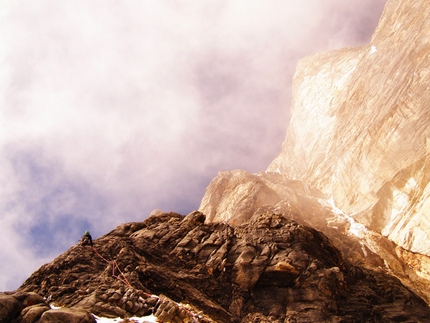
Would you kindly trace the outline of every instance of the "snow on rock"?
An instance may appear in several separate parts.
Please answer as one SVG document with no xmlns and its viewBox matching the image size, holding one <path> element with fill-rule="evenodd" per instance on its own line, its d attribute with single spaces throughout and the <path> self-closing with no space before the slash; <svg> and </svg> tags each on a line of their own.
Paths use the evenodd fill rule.
<svg viewBox="0 0 430 323">
<path fill-rule="evenodd" d="M 127 323 L 156 323 L 156 317 L 152 315 L 148 316 L 142 317 L 132 317 L 127 319 Z M 124 319 L 120 318 L 109 318 L 99 317 L 95 315 L 94 316 L 96 319 L 97 323 L 120 323 L 124 321 Z"/>
</svg>

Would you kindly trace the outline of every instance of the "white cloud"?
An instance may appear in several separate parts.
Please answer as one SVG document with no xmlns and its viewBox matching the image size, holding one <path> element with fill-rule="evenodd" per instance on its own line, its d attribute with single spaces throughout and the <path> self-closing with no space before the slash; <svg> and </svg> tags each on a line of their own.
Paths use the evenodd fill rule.
<svg viewBox="0 0 430 323">
<path fill-rule="evenodd" d="M 142 221 L 155 207 L 167 211 L 188 212 L 197 207 L 206 187 L 219 170 L 240 168 L 252 171 L 264 170 L 280 149 L 288 121 L 291 80 L 297 60 L 305 55 L 346 45 L 357 45 L 369 40 L 385 1 L 368 0 L 357 3 L 341 3 L 335 0 L 267 1 L 130 1 L 2 1 L 0 16 L 0 164 L 1 259 L 9 259 L 1 264 L 0 290 L 15 288 L 41 264 L 76 242 L 86 225 L 97 237 L 123 221 Z"/>
</svg>

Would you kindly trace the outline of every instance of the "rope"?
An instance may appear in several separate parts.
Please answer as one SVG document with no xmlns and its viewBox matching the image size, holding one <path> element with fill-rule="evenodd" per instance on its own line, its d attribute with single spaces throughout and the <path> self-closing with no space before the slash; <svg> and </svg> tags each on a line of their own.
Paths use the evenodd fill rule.
<svg viewBox="0 0 430 323">
<path fill-rule="evenodd" d="M 93 251 L 102 259 L 106 262 L 109 263 L 109 261 L 102 256 L 95 248 L 96 247 L 92 246 Z"/>
<path fill-rule="evenodd" d="M 109 261 L 105 258 L 96 250 L 94 246 L 92 246 L 93 251 L 103 260 L 110 265 L 111 263 L 112 265 L 112 277 L 113 277 L 119 280 L 129 287 L 132 288 L 131 284 L 130 284 L 125 276 L 120 269 L 116 261 L 117 260 Z M 119 276 L 115 274 L 115 269 L 116 267 L 119 272 Z"/>
</svg>

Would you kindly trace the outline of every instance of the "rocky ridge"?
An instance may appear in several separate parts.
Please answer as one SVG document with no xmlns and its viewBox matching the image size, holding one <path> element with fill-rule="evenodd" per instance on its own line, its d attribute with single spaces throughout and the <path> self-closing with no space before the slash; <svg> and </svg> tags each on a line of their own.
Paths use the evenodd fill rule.
<svg viewBox="0 0 430 323">
<path fill-rule="evenodd" d="M 382 268 L 388 273 L 395 275 L 430 304 L 430 185 L 429 106 L 430 38 L 430 7 L 427 1 L 389 0 L 370 44 L 355 48 L 347 48 L 303 58 L 299 63 L 293 81 L 292 117 L 281 152 L 264 173 L 252 174 L 239 170 L 220 173 L 209 186 L 198 210 L 208 215 L 208 222 L 225 222 L 235 225 L 248 221 L 259 208 L 265 205 L 272 205 L 282 213 L 294 209 L 298 221 L 316 228 L 326 233 L 351 262 L 373 268 Z"/>
<path fill-rule="evenodd" d="M 205 215 L 197 211 L 185 216 L 174 213 L 164 213 L 152 216 L 142 222 L 124 224 L 94 241 L 94 247 L 76 245 L 31 275 L 16 293 L 36 293 L 44 298 L 45 302 L 106 317 L 126 317 L 155 313 L 160 322 L 384 322 L 425 322 L 430 320 L 430 309 L 420 298 L 401 284 L 399 280 L 382 272 L 355 266 L 346 261 L 326 236 L 317 230 L 301 225 L 273 209 L 263 208 L 246 224 L 234 227 L 224 223 L 205 223 Z M 24 322 L 22 313 L 11 322 Z"/>
<path fill-rule="evenodd" d="M 293 219 L 301 224 L 315 228 L 324 233 L 342 253 L 344 258 L 356 265 L 371 269 L 384 270 L 387 274 L 394 275 L 423 298 L 426 302 L 430 304 L 430 296 L 428 292 L 430 285 L 430 257 L 411 252 L 397 245 L 381 234 L 370 229 L 335 207 L 332 201 L 326 198 L 322 193 L 298 180 L 290 180 L 284 175 L 277 172 L 264 172 L 253 174 L 240 170 L 226 172 L 220 172 L 207 188 L 200 207 L 201 211 L 208 212 L 207 223 L 223 221 L 232 225 L 239 225 L 245 223 L 246 219 L 251 219 L 263 208 L 274 209 L 277 213 Z M 273 204 L 265 204 L 263 200 L 256 199 L 252 192 L 240 191 L 233 191 L 229 188 L 244 182 L 255 182 L 260 181 L 260 186 L 273 191 L 272 196 L 277 196 L 277 202 Z M 232 198 L 232 191 L 237 195 Z"/>
</svg>

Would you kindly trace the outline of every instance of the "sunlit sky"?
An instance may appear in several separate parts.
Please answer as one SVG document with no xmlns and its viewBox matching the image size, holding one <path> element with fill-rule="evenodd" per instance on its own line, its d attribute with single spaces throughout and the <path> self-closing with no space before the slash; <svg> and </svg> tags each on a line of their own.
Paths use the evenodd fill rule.
<svg viewBox="0 0 430 323">
<path fill-rule="evenodd" d="M 186 0 L 106 0 L 100 1 L 82 0 L 0 0 L 0 273 L 0 291 L 15 289 L 35 270 L 75 244 L 86 229 L 96 238 L 124 222 L 143 221 L 154 208 L 186 214 L 198 208 L 206 187 L 219 171 L 242 169 L 252 172 L 263 171 L 279 152 L 288 126 L 292 78 L 298 59 L 304 56 L 341 47 L 362 45 L 369 42 L 386 0 Z"/>
</svg>

